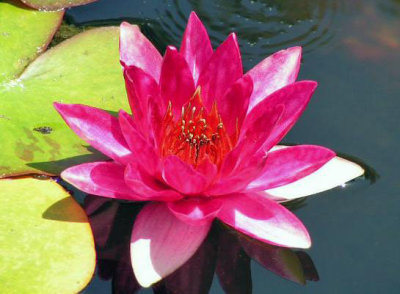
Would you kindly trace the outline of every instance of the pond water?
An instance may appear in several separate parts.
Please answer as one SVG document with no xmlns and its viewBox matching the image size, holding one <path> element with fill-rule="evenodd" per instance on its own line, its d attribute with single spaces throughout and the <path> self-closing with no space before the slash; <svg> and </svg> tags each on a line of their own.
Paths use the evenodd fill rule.
<svg viewBox="0 0 400 294">
<path fill-rule="evenodd" d="M 323 145 L 343 153 L 357 157 L 369 167 L 367 180 L 357 182 L 347 187 L 325 192 L 301 202 L 295 212 L 307 227 L 313 239 L 313 246 L 307 253 L 313 261 L 319 276 L 319 281 L 311 281 L 304 286 L 285 280 L 252 261 L 251 266 L 252 293 L 398 293 L 400 284 L 398 276 L 400 265 L 400 253 L 398 246 L 400 239 L 400 196 L 399 157 L 396 153 L 400 148 L 400 0 L 355 0 L 351 1 L 329 0 L 268 0 L 245 0 L 241 1 L 223 0 L 181 0 L 169 1 L 101 0 L 90 5 L 73 8 L 67 11 L 67 21 L 77 25 L 118 24 L 123 20 L 140 24 L 146 35 L 163 51 L 167 43 L 178 46 L 190 11 L 195 10 L 208 28 L 214 46 L 220 43 L 230 31 L 236 31 L 240 42 L 244 66 L 247 70 L 268 55 L 283 48 L 300 45 L 304 48 L 303 62 L 299 79 L 311 79 L 319 82 L 318 89 L 305 113 L 286 138 L 285 142 Z M 132 293 L 130 288 L 121 288 L 122 282 L 117 285 L 109 279 L 117 269 L 112 255 L 122 248 L 114 248 L 99 254 L 100 269 L 92 282 L 83 293 L 111 293 L 114 286 L 114 293 Z M 122 228 L 110 231 L 115 240 L 123 240 L 124 226 L 130 227 L 136 208 L 128 206 L 125 212 L 116 214 Z M 231 293 L 251 293 L 247 280 L 241 275 Z M 224 293 L 216 277 L 211 286 L 210 293 Z M 113 203 L 105 205 L 107 210 L 113 207 Z M 159 288 L 158 293 L 168 293 Z M 150 294 L 152 290 L 141 290 Z M 199 270 L 199 278 L 204 273 Z"/>
</svg>

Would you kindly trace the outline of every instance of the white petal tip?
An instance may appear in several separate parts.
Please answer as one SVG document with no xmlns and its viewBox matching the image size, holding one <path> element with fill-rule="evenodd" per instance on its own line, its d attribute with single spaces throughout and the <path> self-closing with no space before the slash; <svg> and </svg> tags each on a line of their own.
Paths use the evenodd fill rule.
<svg viewBox="0 0 400 294">
<path fill-rule="evenodd" d="M 283 199 L 286 201 L 319 193 L 336 187 L 341 186 L 350 181 L 363 175 L 365 171 L 360 165 L 348 160 L 337 156 L 313 173 L 303 178 L 292 183 L 265 191 L 268 194 L 277 199 Z"/>
<path fill-rule="evenodd" d="M 131 261 L 134 273 L 137 280 L 139 284 L 143 287 L 147 288 L 161 280 L 163 277 L 158 274 L 154 268 L 152 263 L 150 251 L 150 240 L 141 239 L 136 241 L 131 244 Z"/>
</svg>

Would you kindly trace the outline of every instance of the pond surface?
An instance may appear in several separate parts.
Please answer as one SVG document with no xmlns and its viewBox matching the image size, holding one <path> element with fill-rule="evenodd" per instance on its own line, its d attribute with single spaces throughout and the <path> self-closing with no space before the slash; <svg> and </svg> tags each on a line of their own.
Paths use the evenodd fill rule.
<svg viewBox="0 0 400 294">
<path fill-rule="evenodd" d="M 118 24 L 123 20 L 140 24 L 146 35 L 163 51 L 167 43 L 178 46 L 190 11 L 195 9 L 209 31 L 215 48 L 232 30 L 237 32 L 243 56 L 243 63 L 246 71 L 267 55 L 284 48 L 300 45 L 304 48 L 303 62 L 299 79 L 311 79 L 319 82 L 319 86 L 306 112 L 286 138 L 284 142 L 322 145 L 358 158 L 371 168 L 368 172 L 368 180 L 358 181 L 350 186 L 329 191 L 307 199 L 294 211 L 307 227 L 313 239 L 313 247 L 306 252 L 312 258 L 320 280 L 303 286 L 286 280 L 265 269 L 255 261 L 251 263 L 252 293 L 399 293 L 400 244 L 400 179 L 399 175 L 400 123 L 400 0 L 364 0 L 344 1 L 336 0 L 272 1 L 252 0 L 234 1 L 230 0 L 170 1 L 101 0 L 96 3 L 67 10 L 67 21 L 78 25 L 97 24 Z M 103 278 L 112 276 L 105 265 L 102 273 L 96 276 L 84 293 L 112 293 L 112 282 Z M 216 277 L 209 293 L 224 293 Z M 129 226 L 132 214 L 120 214 L 123 223 Z M 109 262 L 106 255 L 99 257 L 100 265 Z M 246 293 L 238 287 L 235 293 Z M 118 232 L 114 232 L 114 238 L 120 238 Z M 130 293 L 127 289 L 115 293 Z M 151 293 L 150 289 L 142 293 Z"/>
</svg>

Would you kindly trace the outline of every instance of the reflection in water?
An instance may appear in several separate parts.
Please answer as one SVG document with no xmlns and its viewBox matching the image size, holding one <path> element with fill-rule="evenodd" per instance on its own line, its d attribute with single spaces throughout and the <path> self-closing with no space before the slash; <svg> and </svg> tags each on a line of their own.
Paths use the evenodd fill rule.
<svg viewBox="0 0 400 294">
<path fill-rule="evenodd" d="M 391 60 L 397 57 L 400 49 L 400 1 L 393 1 L 386 0 L 381 2 L 369 1 L 359 1 L 356 9 L 357 13 L 346 26 L 348 29 L 343 40 L 345 45 L 356 58 L 363 60 L 374 61 Z"/>
<path fill-rule="evenodd" d="M 168 44 L 179 45 L 190 11 L 195 10 L 206 25 L 214 45 L 220 44 L 230 32 L 234 31 L 238 34 L 245 64 L 248 68 L 268 55 L 281 49 L 296 45 L 303 46 L 306 53 L 328 42 L 333 38 L 334 19 L 339 9 L 341 10 L 344 2 L 336 0 L 285 0 L 246 0 L 242 1 L 220 0 L 190 0 L 158 1 L 134 0 L 127 2 L 123 0 L 106 0 L 92 5 L 75 8 L 67 12 L 67 19 L 71 22 L 77 24 L 118 24 L 123 20 L 139 24 L 146 35 L 163 51 Z M 94 17 L 90 7 L 98 7 Z"/>
<path fill-rule="evenodd" d="M 250 264 L 252 259 L 259 263 L 265 268 L 284 278 L 300 284 L 305 284 L 306 280 L 318 281 L 318 274 L 310 257 L 303 251 L 296 252 L 290 249 L 267 245 L 233 231 L 219 223 L 215 223 L 206 239 L 193 257 L 175 272 L 157 284 L 153 288 L 153 293 L 189 293 L 193 294 L 208 293 L 215 273 L 217 274 L 220 284 L 226 293 L 252 293 L 252 288 Z M 89 216 L 95 239 L 98 258 L 98 276 L 105 280 L 112 280 L 113 294 L 130 293 L 136 293 L 140 288 L 134 276 L 130 261 L 129 245 L 130 235 L 135 217 L 143 206 L 142 204 L 124 203 L 90 195 L 85 198 L 84 208 Z"/>
</svg>

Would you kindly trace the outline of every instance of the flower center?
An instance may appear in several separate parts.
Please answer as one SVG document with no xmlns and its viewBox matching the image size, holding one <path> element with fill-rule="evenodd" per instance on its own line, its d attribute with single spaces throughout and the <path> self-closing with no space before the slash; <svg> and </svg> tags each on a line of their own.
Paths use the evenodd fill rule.
<svg viewBox="0 0 400 294">
<path fill-rule="evenodd" d="M 208 159 L 219 167 L 224 157 L 232 148 L 233 139 L 227 134 L 221 118 L 218 113 L 216 103 L 214 103 L 212 109 L 208 114 L 205 108 L 204 109 L 199 87 L 187 104 L 182 107 L 182 111 L 181 118 L 175 122 L 173 115 L 171 102 L 169 105 L 163 120 L 162 127 L 161 156 L 165 157 L 171 155 L 175 155 L 196 167 Z"/>
</svg>

